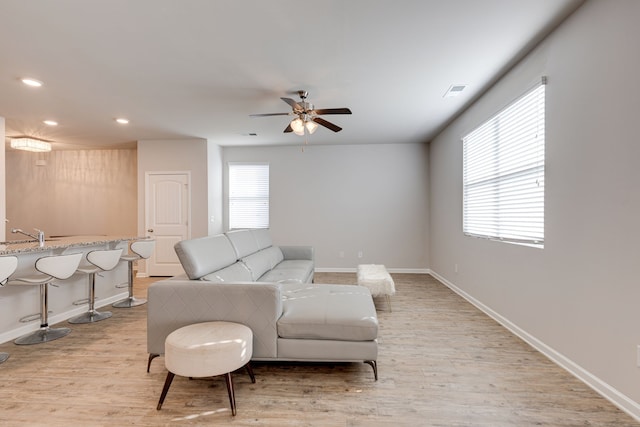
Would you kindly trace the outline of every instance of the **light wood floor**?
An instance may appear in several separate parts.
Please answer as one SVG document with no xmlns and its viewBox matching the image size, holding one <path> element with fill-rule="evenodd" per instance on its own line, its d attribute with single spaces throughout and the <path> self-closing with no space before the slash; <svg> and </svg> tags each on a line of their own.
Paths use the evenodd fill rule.
<svg viewBox="0 0 640 427">
<path fill-rule="evenodd" d="M 146 305 L 131 309 L 113 309 L 113 318 L 95 324 L 71 326 L 73 330 L 69 336 L 50 343 L 32 346 L 0 345 L 0 351 L 11 352 L 11 358 L 0 366 L 0 426 L 176 426 L 209 425 L 268 426 L 574 426 L 638 426 L 634 420 L 480 312 L 428 275 L 393 274 L 398 293 L 392 300 L 392 312 L 387 312 L 384 300 L 376 301 L 380 323 L 379 344 L 379 382 L 374 382 L 371 368 L 364 364 L 254 364 L 257 384 L 251 384 L 244 372 L 234 375 L 238 408 L 237 417 L 231 417 L 224 378 L 192 380 L 176 376 L 161 411 L 155 409 L 166 374 L 162 358 L 157 358 L 146 374 Z M 316 275 L 316 283 L 354 283 L 356 274 L 321 274 Z M 144 297 L 149 279 L 136 282 L 137 294 Z"/>
</svg>

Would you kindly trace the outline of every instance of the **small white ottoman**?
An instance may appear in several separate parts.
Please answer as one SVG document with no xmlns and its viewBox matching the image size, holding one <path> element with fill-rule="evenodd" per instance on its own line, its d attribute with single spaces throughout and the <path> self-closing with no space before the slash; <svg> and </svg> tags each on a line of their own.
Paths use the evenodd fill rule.
<svg viewBox="0 0 640 427">
<path fill-rule="evenodd" d="M 231 407 L 232 415 L 236 416 L 235 396 L 232 379 L 231 372 L 245 366 L 254 384 L 255 378 L 249 362 L 252 356 L 252 330 L 243 324 L 220 321 L 193 324 L 178 329 L 168 335 L 165 341 L 165 350 L 164 359 L 168 374 L 156 410 L 160 410 L 172 381 L 175 375 L 190 377 L 210 377 L 220 375 L 225 375 L 226 383 Z"/>
<path fill-rule="evenodd" d="M 384 265 L 376 264 L 364 264 L 358 265 L 357 274 L 357 281 L 358 285 L 367 287 L 370 291 L 373 297 L 381 296 L 385 296 L 390 312 L 391 310 L 391 305 L 390 296 L 395 294 L 395 285 L 393 279 L 387 271 Z"/>
</svg>

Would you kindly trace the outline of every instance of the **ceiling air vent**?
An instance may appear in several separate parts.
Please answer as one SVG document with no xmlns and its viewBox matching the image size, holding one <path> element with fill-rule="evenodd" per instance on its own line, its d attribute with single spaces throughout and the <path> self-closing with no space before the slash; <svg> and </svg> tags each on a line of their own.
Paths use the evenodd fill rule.
<svg viewBox="0 0 640 427">
<path fill-rule="evenodd" d="M 446 92 L 443 97 L 454 97 L 459 95 L 466 87 L 466 85 L 462 84 L 458 84 L 460 85 L 454 85 L 450 86 Z"/>
</svg>

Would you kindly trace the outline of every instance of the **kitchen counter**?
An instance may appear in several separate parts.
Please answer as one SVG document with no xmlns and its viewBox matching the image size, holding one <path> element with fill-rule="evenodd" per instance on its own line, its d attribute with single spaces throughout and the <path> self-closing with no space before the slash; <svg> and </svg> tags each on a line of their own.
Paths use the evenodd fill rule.
<svg viewBox="0 0 640 427">
<path fill-rule="evenodd" d="M 99 236 L 68 236 L 45 239 L 44 247 L 40 247 L 36 240 L 17 240 L 0 242 L 0 256 L 7 255 L 15 255 L 23 253 L 43 252 L 48 251 L 64 250 L 70 247 L 79 246 L 114 245 L 120 242 L 141 239 L 137 237 Z"/>
</svg>

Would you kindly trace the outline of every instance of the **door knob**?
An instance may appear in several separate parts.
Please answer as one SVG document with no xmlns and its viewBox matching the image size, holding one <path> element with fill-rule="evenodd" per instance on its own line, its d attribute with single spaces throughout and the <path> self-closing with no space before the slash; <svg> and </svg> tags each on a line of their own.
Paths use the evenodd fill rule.
<svg viewBox="0 0 640 427">
<path fill-rule="evenodd" d="M 149 232 L 153 232 L 155 230 L 151 229 L 146 230 Z"/>
</svg>

